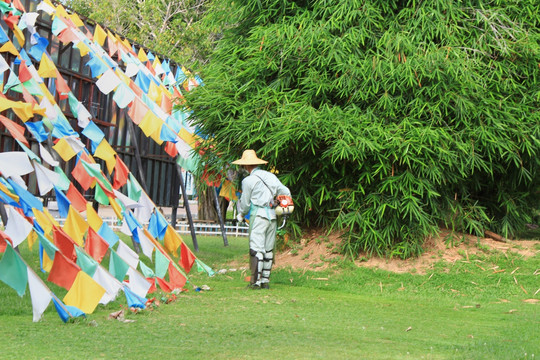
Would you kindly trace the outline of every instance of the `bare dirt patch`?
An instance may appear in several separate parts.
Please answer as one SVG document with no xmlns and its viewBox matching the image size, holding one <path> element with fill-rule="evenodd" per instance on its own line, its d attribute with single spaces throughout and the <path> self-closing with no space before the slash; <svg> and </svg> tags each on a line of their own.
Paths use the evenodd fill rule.
<svg viewBox="0 0 540 360">
<path fill-rule="evenodd" d="M 489 251 L 498 251 L 502 253 L 512 252 L 524 257 L 528 258 L 540 253 L 540 240 L 523 240 L 503 242 L 497 241 L 490 238 L 479 238 L 475 236 L 452 233 L 447 230 L 442 230 L 438 236 L 428 239 L 424 245 L 425 252 L 420 257 L 403 260 L 395 258 L 388 258 L 372 257 L 362 254 L 355 261 L 357 266 L 383 269 L 389 271 L 400 273 L 408 272 L 420 274 L 424 274 L 433 268 L 434 264 L 442 260 L 449 262 L 454 262 L 461 259 L 465 259 L 474 254 Z M 289 249 L 276 254 L 275 267 L 290 267 L 301 270 L 325 270 L 343 257 L 339 253 L 340 241 L 339 234 L 332 234 L 327 237 L 323 231 L 313 230 L 305 235 L 299 244 L 292 244 Z"/>
</svg>

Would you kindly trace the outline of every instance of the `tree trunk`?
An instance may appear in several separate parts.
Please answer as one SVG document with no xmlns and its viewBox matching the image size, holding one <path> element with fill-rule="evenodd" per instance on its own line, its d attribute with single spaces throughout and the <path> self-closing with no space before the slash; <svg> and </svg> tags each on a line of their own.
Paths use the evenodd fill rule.
<svg viewBox="0 0 540 360">
<path fill-rule="evenodd" d="M 219 219 L 217 213 L 213 195 L 210 191 L 215 191 L 215 188 L 204 185 L 204 189 L 199 192 L 198 211 L 198 219 L 203 220 L 209 220 L 214 222 L 219 223 Z M 219 202 L 221 210 L 222 217 L 226 222 L 226 213 L 229 203 L 225 198 L 219 196 Z"/>
</svg>

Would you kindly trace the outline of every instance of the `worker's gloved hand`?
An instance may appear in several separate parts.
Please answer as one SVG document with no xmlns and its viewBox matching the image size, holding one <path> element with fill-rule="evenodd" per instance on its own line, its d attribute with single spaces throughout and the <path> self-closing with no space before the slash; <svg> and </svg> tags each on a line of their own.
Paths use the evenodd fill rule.
<svg viewBox="0 0 540 360">
<path fill-rule="evenodd" d="M 244 216 L 242 214 L 238 214 L 236 218 L 239 223 L 245 222 L 244 221 Z"/>
</svg>

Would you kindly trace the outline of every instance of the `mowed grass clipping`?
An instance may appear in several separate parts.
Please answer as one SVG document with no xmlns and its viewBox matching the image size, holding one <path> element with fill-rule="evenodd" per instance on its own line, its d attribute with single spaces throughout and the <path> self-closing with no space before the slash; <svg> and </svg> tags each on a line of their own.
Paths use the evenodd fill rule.
<svg viewBox="0 0 540 360">
<path fill-rule="evenodd" d="M 247 264 L 247 240 L 243 238 L 229 238 L 230 247 L 225 248 L 221 239 L 198 237 L 200 250 L 196 255 L 215 270 L 226 269 L 225 273 L 210 277 L 193 269 L 186 289 L 174 302 L 135 314 L 126 311 L 127 323 L 108 319 L 109 314 L 125 308 L 127 303 L 122 293 L 114 303 L 99 307 L 85 319 L 63 324 L 51 304 L 40 323 L 33 323 L 29 291 L 21 298 L 5 284 L 0 283 L 0 335 L 3 339 L 0 359 L 313 359 L 534 359 L 540 357 L 540 319 L 538 299 L 540 255 L 525 260 L 516 254 L 491 252 L 452 263 L 438 263 L 433 271 L 425 275 L 397 274 L 375 269 L 359 268 L 349 263 L 341 263 L 336 268 L 322 272 L 302 272 L 287 268 L 274 270 L 270 291 L 245 290 L 247 273 L 239 269 L 232 272 L 229 263 Z M 31 252 L 22 245 L 21 252 L 29 264 L 37 271 L 36 250 Z M 66 291 L 48 283 L 61 299 Z M 197 292 L 194 287 L 208 285 L 212 290 Z M 159 300 L 165 299 L 165 294 L 159 292 L 149 295 Z M 506 270 L 501 273 L 490 269 L 496 266 Z"/>
</svg>

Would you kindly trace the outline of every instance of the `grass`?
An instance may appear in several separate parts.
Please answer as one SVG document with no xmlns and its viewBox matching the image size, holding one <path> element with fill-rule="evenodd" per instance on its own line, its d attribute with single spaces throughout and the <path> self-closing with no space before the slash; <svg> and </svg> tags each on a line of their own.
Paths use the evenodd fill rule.
<svg viewBox="0 0 540 360">
<path fill-rule="evenodd" d="M 136 314 L 128 314 L 126 318 L 136 321 L 127 323 L 107 319 L 109 313 L 125 307 L 123 295 L 107 306 L 101 306 L 85 320 L 64 324 L 50 305 L 41 323 L 33 323 L 29 294 L 20 299 L 12 289 L 0 282 L 0 332 L 3 342 L 0 359 L 144 359 L 173 358 L 196 359 L 532 359 L 540 357 L 540 304 L 526 303 L 525 299 L 538 299 L 540 256 L 525 260 L 513 254 L 487 253 L 454 263 L 437 262 L 433 272 L 424 275 L 402 274 L 357 267 L 349 263 L 343 263 L 331 270 L 303 273 L 287 268 L 273 271 L 271 291 L 250 291 L 245 289 L 244 273 L 239 269 L 210 277 L 192 270 L 188 292 L 180 294 L 176 301 Z M 247 265 L 247 240 L 243 238 L 229 238 L 230 247 L 224 248 L 221 238 L 201 238 L 197 256 L 216 270 L 230 268 L 230 262 Z M 36 268 L 35 253 L 21 248 L 24 257 Z M 192 287 L 209 285 L 212 291 L 196 292 Z M 61 299 L 65 291 L 49 283 Z M 151 294 L 159 299 L 164 294 Z"/>
</svg>

